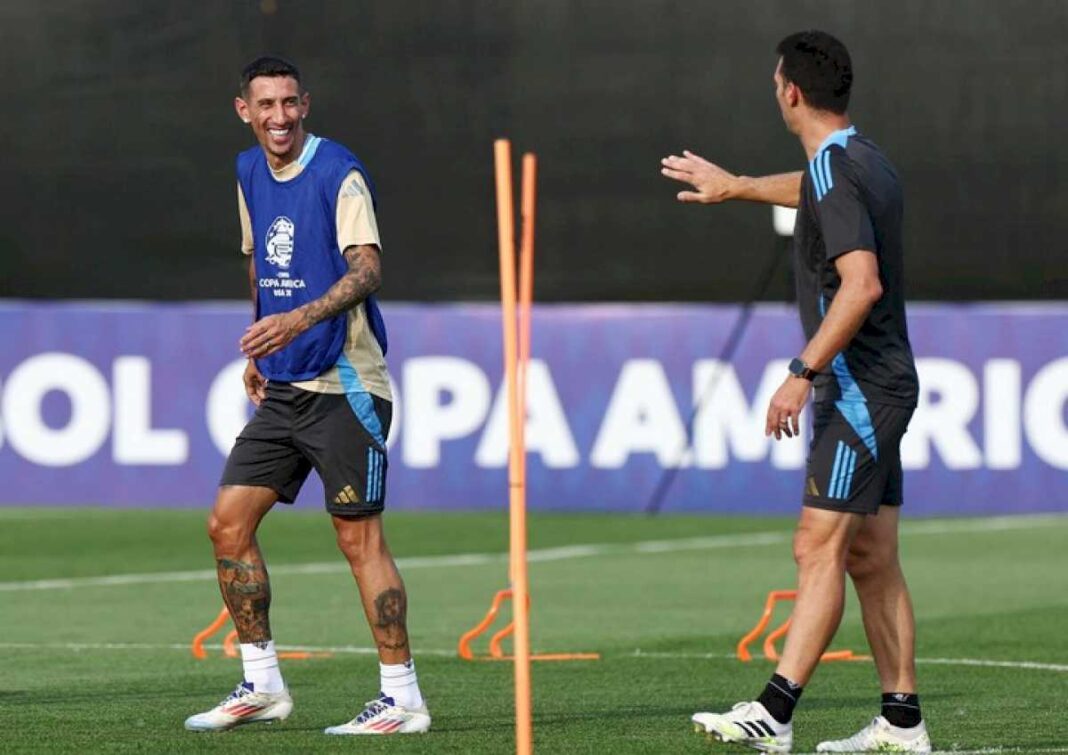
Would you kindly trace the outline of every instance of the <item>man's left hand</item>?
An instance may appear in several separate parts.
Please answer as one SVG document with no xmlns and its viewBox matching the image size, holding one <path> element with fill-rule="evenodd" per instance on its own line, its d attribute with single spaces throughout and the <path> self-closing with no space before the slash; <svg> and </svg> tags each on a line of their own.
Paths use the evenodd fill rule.
<svg viewBox="0 0 1068 755">
<path fill-rule="evenodd" d="M 249 327 L 240 341 L 240 349 L 246 357 L 257 359 L 265 357 L 282 349 L 294 340 L 304 330 L 302 317 L 295 311 L 263 317 Z"/>
<path fill-rule="evenodd" d="M 800 434 L 800 416 L 803 409 L 808 400 L 812 387 L 811 382 L 803 378 L 789 376 L 775 393 L 770 403 L 766 420 L 765 435 L 769 436 L 773 434 L 777 440 L 781 440 L 783 435 L 789 438 Z"/>
</svg>

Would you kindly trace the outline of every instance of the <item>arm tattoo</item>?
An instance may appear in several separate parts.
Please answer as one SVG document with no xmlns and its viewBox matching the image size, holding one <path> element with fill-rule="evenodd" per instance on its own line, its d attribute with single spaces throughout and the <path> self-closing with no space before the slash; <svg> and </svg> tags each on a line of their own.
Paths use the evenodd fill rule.
<svg viewBox="0 0 1068 755">
<path fill-rule="evenodd" d="M 253 644 L 263 649 L 271 638 L 269 622 L 269 610 L 271 595 L 268 574 L 262 561 L 252 562 L 238 561 L 221 558 L 216 561 L 222 595 L 238 632 L 240 642 Z"/>
<path fill-rule="evenodd" d="M 375 629 L 376 641 L 379 648 L 391 650 L 403 650 L 408 648 L 408 635 L 406 627 L 406 615 L 407 611 L 406 596 L 403 590 L 396 588 L 388 588 L 379 594 L 374 600 L 375 612 Z"/>
<path fill-rule="evenodd" d="M 348 310 L 371 295 L 379 288 L 381 281 L 381 271 L 379 253 L 375 247 L 368 245 L 346 248 L 344 255 L 348 265 L 348 271 L 321 297 L 303 306 L 299 309 L 307 328 Z"/>
</svg>

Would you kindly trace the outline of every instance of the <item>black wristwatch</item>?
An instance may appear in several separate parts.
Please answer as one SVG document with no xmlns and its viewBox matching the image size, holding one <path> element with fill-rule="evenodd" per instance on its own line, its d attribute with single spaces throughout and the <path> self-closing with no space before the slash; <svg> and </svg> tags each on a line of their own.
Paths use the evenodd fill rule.
<svg viewBox="0 0 1068 755">
<path fill-rule="evenodd" d="M 803 361 L 799 358 L 793 358 L 788 367 L 790 374 L 796 377 L 812 381 L 818 372 L 812 369 Z"/>
</svg>

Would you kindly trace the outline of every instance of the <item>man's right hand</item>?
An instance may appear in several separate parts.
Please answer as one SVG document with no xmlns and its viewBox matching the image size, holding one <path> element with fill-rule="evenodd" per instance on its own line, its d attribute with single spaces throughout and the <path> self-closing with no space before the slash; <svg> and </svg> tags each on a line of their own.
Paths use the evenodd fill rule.
<svg viewBox="0 0 1068 755">
<path fill-rule="evenodd" d="M 243 377 L 244 385 L 248 396 L 255 406 L 259 407 L 262 401 L 266 399 L 267 395 L 266 390 L 267 380 L 258 369 L 254 360 L 249 358 Z"/>
<path fill-rule="evenodd" d="M 682 157 L 671 155 L 662 159 L 661 175 L 693 186 L 694 191 L 681 191 L 676 195 L 680 202 L 711 204 L 718 203 L 734 198 L 735 184 L 738 177 L 715 164 L 687 150 Z"/>
</svg>

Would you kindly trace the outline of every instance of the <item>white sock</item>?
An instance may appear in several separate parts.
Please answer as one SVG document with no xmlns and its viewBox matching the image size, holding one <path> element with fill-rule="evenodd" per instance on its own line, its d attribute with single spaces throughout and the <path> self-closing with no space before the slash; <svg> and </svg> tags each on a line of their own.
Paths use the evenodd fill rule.
<svg viewBox="0 0 1068 755">
<path fill-rule="evenodd" d="M 245 680 L 253 685 L 254 690 L 260 692 L 274 693 L 281 692 L 285 687 L 281 674 L 274 642 L 271 639 L 263 649 L 254 644 L 240 643 Z"/>
<path fill-rule="evenodd" d="M 387 696 L 393 698 L 396 704 L 402 707 L 411 709 L 423 706 L 423 700 L 418 683 L 413 659 L 407 662 L 400 664 L 386 664 L 380 663 L 380 677 L 381 691 Z"/>
</svg>

